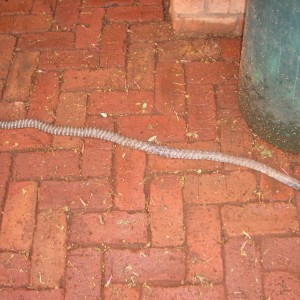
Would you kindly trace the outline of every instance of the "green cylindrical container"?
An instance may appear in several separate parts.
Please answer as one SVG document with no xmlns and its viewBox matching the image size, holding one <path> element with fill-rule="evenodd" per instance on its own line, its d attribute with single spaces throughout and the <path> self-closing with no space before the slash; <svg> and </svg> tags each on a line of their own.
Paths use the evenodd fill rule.
<svg viewBox="0 0 300 300">
<path fill-rule="evenodd" d="M 249 0 L 248 3 L 239 78 L 239 104 L 243 115 L 250 127 L 260 136 L 269 142 L 287 151 L 300 153 L 300 0 Z"/>
</svg>

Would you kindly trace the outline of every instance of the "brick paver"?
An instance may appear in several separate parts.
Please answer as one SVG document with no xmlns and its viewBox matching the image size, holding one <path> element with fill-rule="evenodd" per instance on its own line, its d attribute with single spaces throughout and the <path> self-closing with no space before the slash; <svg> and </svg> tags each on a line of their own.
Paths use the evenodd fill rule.
<svg viewBox="0 0 300 300">
<path fill-rule="evenodd" d="M 67 222 L 66 213 L 61 210 L 49 210 L 38 213 L 36 223 L 37 223 L 33 242 L 31 262 L 32 261 L 30 280 L 30 285 L 36 288 L 56 288 L 60 287 L 65 274 L 66 254 L 67 249 L 64 246 L 66 242 L 67 230 Z"/>
<path fill-rule="evenodd" d="M 90 248 L 80 248 L 70 251 L 68 257 L 66 273 L 66 290 L 65 299 L 79 299 L 95 299 L 99 298 L 100 291 L 101 287 L 101 276 L 102 278 L 101 270 L 102 256 L 101 252 L 96 249 Z"/>
<path fill-rule="evenodd" d="M 2 224 L 0 236 L 0 249 L 11 250 L 27 251 L 31 249 L 35 224 L 35 210 L 37 198 L 37 183 L 32 181 L 28 181 L 26 182 L 12 182 L 8 188 L 4 211 L 3 212 Z"/>
<path fill-rule="evenodd" d="M 31 92 L 28 111 L 27 114 L 27 118 L 34 118 L 42 120 L 46 122 L 50 122 L 54 120 L 55 116 L 55 111 L 57 107 L 59 95 L 59 73 L 55 72 L 42 72 L 38 73 L 33 83 L 33 87 Z"/>
<path fill-rule="evenodd" d="M 33 129 L 0 131 L 0 299 L 34 299 L 104 299 L 300 299 L 300 247 L 299 232 L 300 193 L 252 170 L 217 162 L 172 160 L 117 146 L 105 141 L 67 137 L 53 137 Z M 218 151 L 253 158 L 300 178 L 300 156 L 284 153 L 253 135 L 239 112 L 237 89 L 241 39 L 175 36 L 161 0 L 92 0 L 60 1 L 10 0 L 0 2 L 0 120 L 35 118 L 56 124 L 101 127 L 138 139 L 172 147 Z M 221 1 L 206 1 L 207 9 L 218 11 Z"/>
</svg>

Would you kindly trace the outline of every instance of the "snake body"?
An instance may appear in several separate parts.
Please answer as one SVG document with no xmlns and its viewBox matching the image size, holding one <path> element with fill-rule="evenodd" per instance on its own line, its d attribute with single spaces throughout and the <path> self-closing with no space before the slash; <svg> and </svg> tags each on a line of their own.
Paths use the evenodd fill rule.
<svg viewBox="0 0 300 300">
<path fill-rule="evenodd" d="M 278 171 L 268 166 L 257 161 L 241 157 L 237 157 L 219 152 L 172 148 L 153 144 L 131 138 L 103 129 L 91 127 L 85 127 L 59 126 L 33 119 L 20 119 L 22 120 L 10 121 L 0 121 L 0 129 L 11 129 L 34 128 L 52 135 L 57 135 L 78 137 L 85 138 L 94 138 L 112 142 L 119 145 L 146 152 L 150 154 L 158 155 L 163 157 L 177 159 L 200 160 L 207 160 L 227 163 L 249 168 L 265 174 L 284 184 L 289 186 L 297 190 L 300 190 L 300 181 L 288 175 Z"/>
</svg>

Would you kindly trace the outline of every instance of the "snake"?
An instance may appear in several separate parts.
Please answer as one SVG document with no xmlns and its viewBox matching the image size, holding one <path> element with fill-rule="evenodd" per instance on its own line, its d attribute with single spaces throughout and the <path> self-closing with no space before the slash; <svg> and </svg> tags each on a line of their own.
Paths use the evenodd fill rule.
<svg viewBox="0 0 300 300">
<path fill-rule="evenodd" d="M 220 152 L 174 148 L 143 141 L 132 138 L 104 129 L 93 127 L 84 127 L 64 126 L 56 125 L 35 119 L 18 119 L 20 120 L 8 121 L 0 121 L 0 129 L 14 129 L 33 128 L 52 135 L 68 136 L 84 138 L 91 138 L 104 140 L 125 147 L 168 158 L 190 160 L 207 160 L 231 164 L 252 169 L 264 174 L 296 190 L 300 190 L 300 181 L 263 163 L 250 159 Z"/>
</svg>

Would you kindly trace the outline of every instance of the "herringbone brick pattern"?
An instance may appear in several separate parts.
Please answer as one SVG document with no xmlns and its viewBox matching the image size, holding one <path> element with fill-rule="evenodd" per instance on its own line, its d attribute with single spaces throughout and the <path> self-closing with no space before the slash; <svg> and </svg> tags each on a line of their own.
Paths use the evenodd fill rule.
<svg viewBox="0 0 300 300">
<path fill-rule="evenodd" d="M 300 299 L 300 245 L 299 224 L 300 194 L 254 171 L 217 162 L 171 160 L 128 149 L 98 140 L 51 136 L 32 129 L 0 131 L 0 201 L 2 209 L 0 239 L 0 299 L 7 299 L 187 299 Z M 171 28 L 161 0 L 59 0 L 9 0 L 0 2 L 0 119 L 11 120 L 28 117 L 64 125 L 103 127 L 138 139 L 181 148 L 215 150 L 253 158 L 300 178 L 300 156 L 284 153 L 261 140 L 250 131 L 239 112 L 237 101 L 237 87 L 240 49 L 240 40 L 215 38 L 205 39 L 176 37 Z"/>
</svg>

